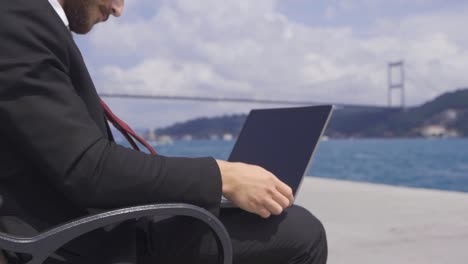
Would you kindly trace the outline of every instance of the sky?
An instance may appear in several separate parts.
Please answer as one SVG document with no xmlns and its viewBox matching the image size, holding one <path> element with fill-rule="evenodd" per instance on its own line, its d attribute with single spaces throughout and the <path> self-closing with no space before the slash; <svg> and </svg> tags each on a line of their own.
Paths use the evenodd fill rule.
<svg viewBox="0 0 468 264">
<path fill-rule="evenodd" d="M 224 97 L 376 105 L 387 105 L 387 63 L 403 60 L 405 67 L 406 103 L 411 106 L 419 105 L 445 92 L 468 87 L 468 34 L 465 28 L 468 23 L 468 1 L 463 0 L 224 0 L 127 0 L 123 16 L 98 25 L 88 35 L 76 37 L 99 93 L 123 93 L 139 95 L 151 95 Z M 197 117 L 241 113 L 247 113 L 251 108 L 282 107 L 247 103 L 222 103 L 152 100 L 118 99 L 105 98 L 112 109 L 132 126 L 138 128 L 158 128 Z M 399 93 L 395 90 L 392 101 L 399 104 Z"/>
</svg>

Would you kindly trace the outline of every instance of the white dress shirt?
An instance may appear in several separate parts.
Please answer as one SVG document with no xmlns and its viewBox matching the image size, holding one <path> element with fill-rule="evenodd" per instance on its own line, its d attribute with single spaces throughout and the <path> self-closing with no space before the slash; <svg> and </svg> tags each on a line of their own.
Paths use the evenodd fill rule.
<svg viewBox="0 0 468 264">
<path fill-rule="evenodd" d="M 59 4 L 58 0 L 49 0 L 49 2 L 57 13 L 62 20 L 65 25 L 66 26 L 68 27 L 69 26 L 69 22 L 66 15 L 64 10 L 60 3 Z"/>
</svg>

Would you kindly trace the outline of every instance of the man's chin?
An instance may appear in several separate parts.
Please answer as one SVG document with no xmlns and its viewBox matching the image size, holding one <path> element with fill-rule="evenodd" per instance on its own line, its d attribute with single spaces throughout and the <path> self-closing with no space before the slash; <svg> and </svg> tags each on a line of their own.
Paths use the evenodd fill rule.
<svg viewBox="0 0 468 264">
<path fill-rule="evenodd" d="M 71 31 L 77 34 L 82 35 L 89 33 L 92 29 L 93 28 L 92 24 L 91 26 L 82 26 L 76 27 L 78 26 L 72 26 L 71 24 L 70 29 Z"/>
<path fill-rule="evenodd" d="M 84 35 L 90 32 L 91 30 L 86 31 L 82 31 L 70 30 L 74 33 L 80 35 Z"/>
</svg>

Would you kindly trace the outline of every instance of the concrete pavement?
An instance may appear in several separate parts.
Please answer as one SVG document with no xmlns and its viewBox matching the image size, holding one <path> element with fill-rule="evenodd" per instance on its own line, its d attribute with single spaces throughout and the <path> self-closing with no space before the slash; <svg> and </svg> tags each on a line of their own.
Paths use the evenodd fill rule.
<svg viewBox="0 0 468 264">
<path fill-rule="evenodd" d="M 304 180 L 295 203 L 307 208 L 317 216 L 324 224 L 327 231 L 329 243 L 329 264 L 440 264 L 444 263 L 455 264 L 468 264 L 468 193 L 462 193 L 400 187 L 343 181 L 310 177 Z"/>
</svg>

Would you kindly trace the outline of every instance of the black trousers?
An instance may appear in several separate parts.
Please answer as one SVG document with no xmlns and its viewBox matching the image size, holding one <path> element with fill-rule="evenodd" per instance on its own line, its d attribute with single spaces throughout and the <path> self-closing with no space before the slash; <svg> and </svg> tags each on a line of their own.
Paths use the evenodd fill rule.
<svg viewBox="0 0 468 264">
<path fill-rule="evenodd" d="M 286 210 L 282 215 L 264 219 L 260 217 L 238 209 L 221 209 L 220 219 L 230 234 L 233 246 L 234 264 L 325 264 L 327 259 L 327 244 L 325 231 L 321 222 L 303 207 L 294 206 Z M 143 245 L 139 247 L 139 263 L 146 264 L 175 264 L 179 263 L 204 264 L 217 263 L 217 244 L 212 234 L 200 222 L 184 217 L 177 217 L 150 224 L 148 231 L 149 237 Z"/>
</svg>

